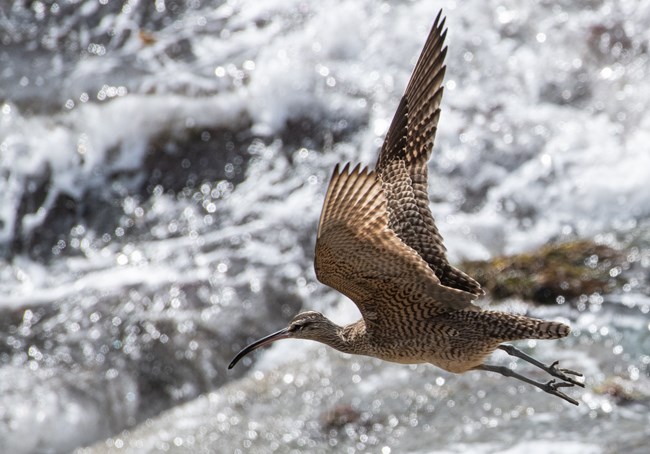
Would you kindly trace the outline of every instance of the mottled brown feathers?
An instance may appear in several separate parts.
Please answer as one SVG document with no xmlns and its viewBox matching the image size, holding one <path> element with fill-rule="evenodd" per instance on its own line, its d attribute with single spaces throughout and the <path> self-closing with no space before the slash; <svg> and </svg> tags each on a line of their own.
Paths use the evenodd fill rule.
<svg viewBox="0 0 650 454">
<path fill-rule="evenodd" d="M 463 325 L 473 326 L 475 330 L 485 336 L 495 339 L 499 342 L 511 341 L 525 339 L 555 339 L 565 337 L 570 333 L 570 328 L 565 324 L 558 322 L 541 320 L 521 315 L 492 311 L 471 312 L 463 311 L 446 314 L 448 324 L 452 325 L 457 322 Z"/>
<path fill-rule="evenodd" d="M 385 192 L 389 217 L 388 225 L 402 241 L 415 250 L 429 266 L 443 285 L 479 296 L 484 293 L 476 281 L 448 263 L 442 237 L 437 228 L 429 207 L 427 163 L 430 157 L 438 122 L 443 91 L 442 83 L 445 72 L 444 60 L 447 48 L 443 46 L 446 32 L 443 19 L 438 15 L 390 127 L 376 165 L 376 170 Z"/>
<path fill-rule="evenodd" d="M 388 213 L 383 189 L 374 172 L 356 166 L 351 172 L 348 164 L 341 171 L 337 165 L 331 179 L 324 203 L 318 233 L 315 258 L 315 268 L 318 279 L 349 297 L 358 305 L 366 321 L 375 324 L 394 323 L 396 317 L 410 318 L 414 321 L 427 319 L 444 310 L 469 308 L 475 295 L 442 286 L 430 268 L 414 250 L 403 242 L 388 226 Z"/>
<path fill-rule="evenodd" d="M 390 128 L 378 160 L 376 172 L 347 165 L 340 171 L 338 165 L 334 171 L 326 195 L 318 230 L 315 265 L 318 279 L 350 297 L 359 307 L 366 321 L 378 325 L 394 316 L 411 317 L 415 320 L 426 319 L 445 310 L 478 309 L 470 303 L 483 292 L 473 279 L 448 264 L 442 240 L 428 206 L 427 183 L 427 165 L 439 116 L 446 49 L 443 45 L 446 32 L 439 14 L 433 27 Z"/>
</svg>

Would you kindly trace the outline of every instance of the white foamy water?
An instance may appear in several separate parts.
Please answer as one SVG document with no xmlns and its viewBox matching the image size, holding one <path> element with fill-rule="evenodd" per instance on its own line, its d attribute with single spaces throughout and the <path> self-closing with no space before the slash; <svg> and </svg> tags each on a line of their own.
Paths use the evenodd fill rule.
<svg viewBox="0 0 650 454">
<path fill-rule="evenodd" d="M 647 81 L 650 1 L 597 1 L 520 5 L 510 2 L 375 2 L 371 1 L 103 2 L 88 0 L 72 5 L 62 2 L 12 5 L 0 13 L 0 335 L 0 452 L 64 452 L 113 434 L 210 390 L 231 427 L 227 430 L 217 414 L 213 431 L 232 452 L 258 425 L 284 450 L 336 449 L 318 427 L 319 409 L 308 407 L 292 415 L 277 406 L 309 406 L 310 399 L 273 367 L 284 362 L 308 359 L 313 347 L 280 342 L 259 364 L 265 374 L 279 374 L 260 390 L 249 383 L 263 380 L 250 374 L 236 382 L 244 366 L 228 374 L 224 368 L 233 353 L 249 339 L 282 326 L 300 308 L 317 308 L 343 324 L 358 316 L 316 282 L 312 268 L 314 235 L 326 182 L 336 161 L 372 163 L 438 8 L 447 15 L 449 49 L 443 111 L 430 170 L 432 208 L 453 260 L 522 251 L 555 239 L 591 236 L 608 242 L 627 235 L 644 239 L 632 260 L 641 276 L 614 307 L 632 306 L 623 318 L 604 310 L 580 315 L 566 305 L 549 314 L 576 322 L 575 358 L 559 344 L 556 352 L 592 371 L 592 385 L 615 373 L 635 382 L 647 380 L 647 305 L 636 305 L 648 264 L 646 228 L 650 207 L 650 86 Z M 438 414 L 417 399 L 443 406 L 447 395 L 422 386 L 441 371 L 418 367 L 422 380 L 410 385 L 407 402 L 390 392 L 407 387 L 411 370 L 367 361 L 349 375 L 330 372 L 349 367 L 329 359 L 301 366 L 310 381 L 328 375 L 335 402 L 355 406 L 378 418 L 384 429 L 367 431 L 379 444 L 365 443 L 354 433 L 340 444 L 359 451 L 393 447 L 395 452 L 430 452 L 432 430 L 419 437 L 407 409 L 421 425 Z M 510 450 L 516 452 L 556 449 L 543 430 L 531 442 L 511 443 L 517 434 L 526 433 L 526 407 L 517 409 L 500 391 L 496 380 L 481 417 L 462 419 L 476 402 L 456 403 L 457 432 L 450 430 L 438 452 Z M 641 412 L 595 397 L 544 428 L 551 432 L 567 427 L 566 446 L 596 449 L 588 434 L 576 427 L 582 417 L 607 419 L 602 429 L 621 430 Z M 187 405 L 164 429 L 173 433 L 178 422 L 183 444 L 194 435 L 196 408 Z M 390 413 L 363 399 L 375 391 L 392 404 Z M 493 444 L 488 430 L 495 421 L 511 428 Z M 458 379 L 444 375 L 447 384 L 477 388 L 474 377 Z M 273 391 L 279 385 L 284 397 L 273 404 Z M 395 373 L 395 381 L 383 380 L 385 369 Z M 269 402 L 256 407 L 256 392 Z M 622 414 L 620 426 L 606 418 Z M 152 428 L 154 447 L 162 436 Z"/>
</svg>

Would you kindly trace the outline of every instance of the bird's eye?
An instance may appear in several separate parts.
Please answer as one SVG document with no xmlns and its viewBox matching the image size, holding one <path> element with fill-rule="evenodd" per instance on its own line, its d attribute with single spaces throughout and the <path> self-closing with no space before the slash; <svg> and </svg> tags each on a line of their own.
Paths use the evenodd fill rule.
<svg viewBox="0 0 650 454">
<path fill-rule="evenodd" d="M 307 323 L 294 323 L 289 329 L 290 332 L 294 332 L 301 331 L 307 326 Z"/>
</svg>

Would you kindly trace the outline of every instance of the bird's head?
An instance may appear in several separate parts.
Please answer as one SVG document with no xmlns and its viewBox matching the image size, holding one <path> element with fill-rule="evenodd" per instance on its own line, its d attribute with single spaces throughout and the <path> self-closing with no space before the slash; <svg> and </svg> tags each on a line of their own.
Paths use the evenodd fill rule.
<svg viewBox="0 0 650 454">
<path fill-rule="evenodd" d="M 320 333 L 336 326 L 320 312 L 312 311 L 308 311 L 296 315 L 287 328 L 286 328 L 291 335 L 289 337 L 300 339 L 312 339 Z"/>
<path fill-rule="evenodd" d="M 336 326 L 321 313 L 313 311 L 309 311 L 297 314 L 287 327 L 260 339 L 252 343 L 240 351 L 233 359 L 227 368 L 232 369 L 240 359 L 257 348 L 270 344 L 278 340 L 290 338 L 318 340 L 328 333 L 335 331 Z"/>
</svg>

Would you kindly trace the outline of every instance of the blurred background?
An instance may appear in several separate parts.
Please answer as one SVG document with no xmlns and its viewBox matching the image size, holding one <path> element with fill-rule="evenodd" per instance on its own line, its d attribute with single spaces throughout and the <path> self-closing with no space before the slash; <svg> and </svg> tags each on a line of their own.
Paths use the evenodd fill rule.
<svg viewBox="0 0 650 454">
<path fill-rule="evenodd" d="M 206 452 L 541 453 L 567 451 L 586 453 L 645 452 L 650 441 L 650 190 L 650 0 L 506 1 L 240 0 L 76 0 L 42 1 L 17 0 L 0 4 L 0 451 L 9 453 Z M 477 276 L 490 292 L 483 305 L 571 323 L 573 335 L 560 341 L 521 342 L 517 345 L 540 359 L 584 372 L 587 388 L 566 391 L 581 402 L 579 408 L 513 380 L 480 371 L 457 376 L 427 365 L 405 366 L 341 354 L 307 341 L 286 341 L 246 358 L 231 371 L 225 369 L 232 355 L 250 341 L 284 326 L 298 310 L 318 309 L 342 325 L 359 317 L 353 303 L 315 280 L 312 263 L 316 228 L 326 185 L 335 162 L 349 161 L 372 165 L 434 18 L 441 7 L 447 17 L 449 50 L 441 119 L 430 169 L 430 204 L 453 261 Z M 536 379 L 545 376 L 497 353 L 492 362 L 507 364 Z"/>
</svg>

